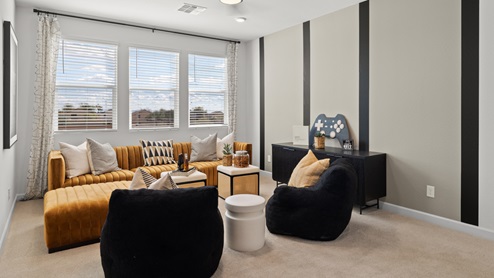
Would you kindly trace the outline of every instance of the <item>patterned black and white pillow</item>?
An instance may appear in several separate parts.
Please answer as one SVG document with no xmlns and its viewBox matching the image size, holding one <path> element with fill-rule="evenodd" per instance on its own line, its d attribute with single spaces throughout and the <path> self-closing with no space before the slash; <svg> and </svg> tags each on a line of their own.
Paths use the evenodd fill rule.
<svg viewBox="0 0 494 278">
<path fill-rule="evenodd" d="M 179 188 L 177 186 L 171 177 L 167 172 L 166 174 L 162 176 L 162 177 L 151 184 L 148 188 L 148 189 L 163 190 L 167 190 Z"/>
<path fill-rule="evenodd" d="M 141 168 L 138 168 L 135 173 L 129 189 L 133 190 L 138 189 L 154 189 L 158 190 L 169 189 L 173 189 L 178 188 L 171 176 L 167 174 L 159 179 L 154 178 L 153 176 L 145 171 Z"/>
<path fill-rule="evenodd" d="M 139 140 L 142 149 L 145 166 L 150 166 L 166 164 L 171 164 L 175 163 L 173 156 L 173 140 L 152 141 L 146 140 Z"/>
</svg>

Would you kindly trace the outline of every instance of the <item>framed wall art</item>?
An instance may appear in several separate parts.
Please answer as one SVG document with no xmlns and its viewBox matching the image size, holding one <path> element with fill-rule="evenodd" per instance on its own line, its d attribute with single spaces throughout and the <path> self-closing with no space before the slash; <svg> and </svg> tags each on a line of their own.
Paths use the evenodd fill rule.
<svg viewBox="0 0 494 278">
<path fill-rule="evenodd" d="M 4 149 L 8 149 L 12 147 L 17 140 L 17 135 L 18 91 L 18 77 L 17 73 L 18 67 L 18 42 L 12 25 L 10 21 L 3 21 L 3 62 L 4 60 L 3 76 L 3 143 Z"/>
</svg>

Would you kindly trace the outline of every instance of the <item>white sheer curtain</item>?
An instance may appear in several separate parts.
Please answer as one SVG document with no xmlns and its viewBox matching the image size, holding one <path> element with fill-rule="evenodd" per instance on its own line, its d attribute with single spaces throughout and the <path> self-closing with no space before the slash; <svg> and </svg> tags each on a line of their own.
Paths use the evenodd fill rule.
<svg viewBox="0 0 494 278">
<path fill-rule="evenodd" d="M 227 63 L 228 63 L 227 67 L 228 83 L 228 132 L 230 133 L 236 131 L 236 121 L 237 99 L 237 62 L 238 44 L 234 42 L 229 42 L 227 49 Z"/>
<path fill-rule="evenodd" d="M 30 157 L 28 173 L 28 183 L 26 192 L 24 199 L 42 198 L 47 189 L 47 157 L 49 152 L 53 146 L 53 119 L 54 99 L 56 86 L 56 75 L 58 51 L 61 34 L 58 22 L 56 17 L 43 14 L 39 14 L 36 49 L 35 81 L 33 121 L 32 124 L 32 141 L 30 151 Z"/>
</svg>

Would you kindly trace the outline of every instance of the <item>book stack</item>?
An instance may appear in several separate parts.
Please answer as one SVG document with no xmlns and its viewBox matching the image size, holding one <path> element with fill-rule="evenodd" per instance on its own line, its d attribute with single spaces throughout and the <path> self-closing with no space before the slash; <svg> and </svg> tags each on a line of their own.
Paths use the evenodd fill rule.
<svg viewBox="0 0 494 278">
<path fill-rule="evenodd" d="M 170 175 L 175 176 L 188 176 L 196 171 L 196 168 L 194 167 L 190 167 L 188 171 L 184 171 L 177 169 L 170 172 Z"/>
</svg>

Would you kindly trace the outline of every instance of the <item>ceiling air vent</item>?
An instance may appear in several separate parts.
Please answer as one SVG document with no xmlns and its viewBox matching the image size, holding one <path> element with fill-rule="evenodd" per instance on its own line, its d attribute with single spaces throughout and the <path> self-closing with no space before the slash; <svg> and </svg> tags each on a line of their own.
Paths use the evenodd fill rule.
<svg viewBox="0 0 494 278">
<path fill-rule="evenodd" d="M 205 11 L 208 8 L 192 4 L 184 3 L 183 6 L 178 9 L 178 11 L 183 12 L 189 14 L 197 15 Z"/>
</svg>

